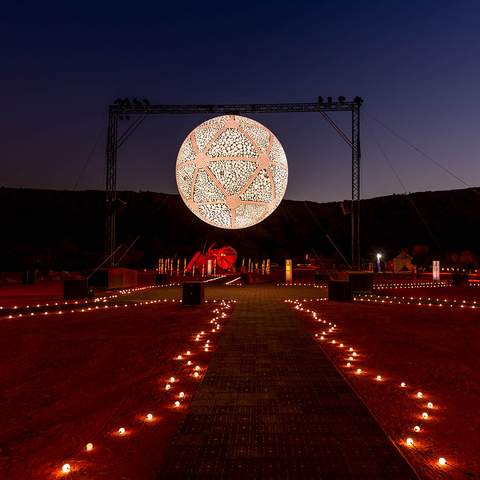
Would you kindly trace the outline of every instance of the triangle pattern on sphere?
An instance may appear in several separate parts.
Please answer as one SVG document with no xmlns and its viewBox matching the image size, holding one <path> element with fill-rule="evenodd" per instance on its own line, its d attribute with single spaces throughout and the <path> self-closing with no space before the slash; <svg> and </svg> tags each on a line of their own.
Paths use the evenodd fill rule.
<svg viewBox="0 0 480 480">
<path fill-rule="evenodd" d="M 214 182 L 209 176 L 205 170 L 199 168 L 195 181 L 193 196 L 193 202 L 198 203 L 225 201 L 225 196 Z"/>
<path fill-rule="evenodd" d="M 265 169 L 262 169 L 249 186 L 244 193 L 240 196 L 241 200 L 246 201 L 269 202 L 272 200 L 272 183 Z"/>
<path fill-rule="evenodd" d="M 210 170 L 219 182 L 223 188 L 227 191 L 229 195 L 235 195 L 239 193 L 247 181 L 257 168 L 257 162 L 246 160 L 223 160 L 219 161 L 210 161 L 209 166 Z"/>
<path fill-rule="evenodd" d="M 226 128 L 212 144 L 206 153 L 208 157 L 213 158 L 244 157 L 258 157 L 257 151 L 254 145 L 246 135 L 236 128 Z"/>
</svg>

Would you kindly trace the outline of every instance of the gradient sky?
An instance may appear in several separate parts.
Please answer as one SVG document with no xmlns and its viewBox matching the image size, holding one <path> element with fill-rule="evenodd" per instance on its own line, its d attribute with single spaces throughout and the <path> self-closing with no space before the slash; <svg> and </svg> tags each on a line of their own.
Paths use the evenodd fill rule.
<svg viewBox="0 0 480 480">
<path fill-rule="evenodd" d="M 408 191 L 460 188 L 465 186 L 383 129 L 368 114 L 378 118 L 471 185 L 480 185 L 479 136 L 480 94 L 480 3 L 473 1 L 435 1 L 389 2 L 381 1 L 169 2 L 11 2 L 2 8 L 0 19 L 0 41 L 2 102 L 0 186 L 69 189 L 103 189 L 106 105 L 117 97 L 146 97 L 153 103 L 310 102 L 319 96 L 361 96 L 365 99 L 362 129 L 363 134 L 362 197 L 404 192 L 377 145 L 385 151 Z M 290 175 L 286 198 L 319 201 L 341 200 L 350 196 L 350 153 L 346 145 L 318 114 L 269 115 L 255 116 L 278 136 L 288 156 Z M 122 189 L 147 190 L 176 193 L 174 170 L 178 148 L 186 135 L 206 116 L 149 117 L 119 152 L 118 186 Z M 350 128 L 348 113 L 332 117 L 345 129 Z"/>
</svg>

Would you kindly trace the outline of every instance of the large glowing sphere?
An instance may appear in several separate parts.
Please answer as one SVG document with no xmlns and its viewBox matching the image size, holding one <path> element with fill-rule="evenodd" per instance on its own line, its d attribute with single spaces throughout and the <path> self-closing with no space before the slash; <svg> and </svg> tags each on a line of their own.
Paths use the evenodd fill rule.
<svg viewBox="0 0 480 480">
<path fill-rule="evenodd" d="M 288 178 L 288 167 L 285 153 L 280 143 L 273 133 L 261 124 L 251 119 L 236 115 L 226 115 L 213 118 L 199 125 L 185 139 L 178 153 L 176 168 L 177 185 L 182 198 L 188 207 L 194 214 L 207 223 L 222 228 L 235 229 L 248 227 L 259 223 L 274 211 L 284 196 Z"/>
</svg>

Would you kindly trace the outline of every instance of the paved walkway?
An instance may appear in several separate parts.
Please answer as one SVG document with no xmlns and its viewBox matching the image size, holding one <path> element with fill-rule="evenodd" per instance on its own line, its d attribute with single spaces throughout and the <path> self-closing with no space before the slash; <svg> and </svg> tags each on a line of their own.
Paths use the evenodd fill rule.
<svg viewBox="0 0 480 480">
<path fill-rule="evenodd" d="M 417 478 L 364 406 L 311 338 L 307 335 L 291 310 L 282 300 L 287 296 L 295 296 L 295 290 L 269 287 L 228 288 L 229 296 L 240 298 L 231 319 L 227 324 L 218 348 L 184 421 L 173 439 L 166 456 L 167 460 L 157 478 L 194 479 L 226 478 L 251 479 L 412 479 Z M 311 296 L 317 296 L 319 292 L 312 289 Z"/>
</svg>

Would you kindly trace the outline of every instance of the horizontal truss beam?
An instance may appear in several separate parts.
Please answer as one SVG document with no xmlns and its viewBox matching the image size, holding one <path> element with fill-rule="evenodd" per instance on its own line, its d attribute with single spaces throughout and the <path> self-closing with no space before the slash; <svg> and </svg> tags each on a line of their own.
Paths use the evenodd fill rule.
<svg viewBox="0 0 480 480">
<path fill-rule="evenodd" d="M 351 111 L 358 107 L 362 102 L 361 98 L 357 101 L 345 102 L 301 103 L 261 104 L 229 104 L 215 105 L 211 104 L 175 105 L 130 105 L 113 103 L 109 107 L 109 112 L 121 115 L 148 114 L 244 114 L 267 113 L 324 112 L 347 111 Z"/>
</svg>

